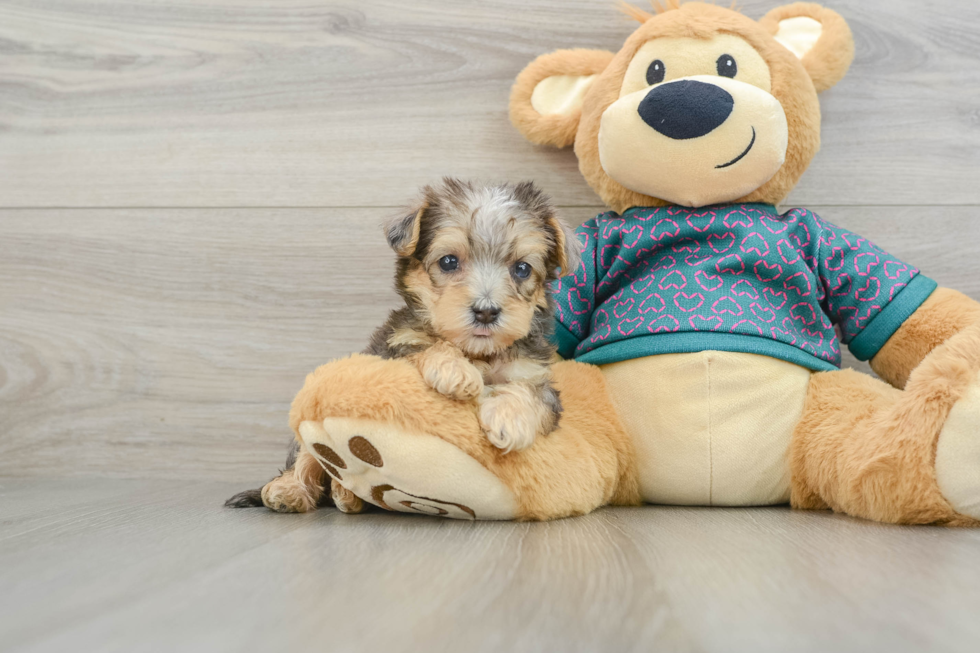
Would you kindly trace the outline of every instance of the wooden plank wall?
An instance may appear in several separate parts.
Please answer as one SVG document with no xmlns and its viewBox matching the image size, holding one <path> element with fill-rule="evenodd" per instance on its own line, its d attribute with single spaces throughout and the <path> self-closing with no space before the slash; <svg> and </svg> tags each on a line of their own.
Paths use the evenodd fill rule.
<svg viewBox="0 0 980 653">
<path fill-rule="evenodd" d="M 1 0 L 0 5 L 0 473 L 263 479 L 280 463 L 288 404 L 306 372 L 325 360 L 359 349 L 396 299 L 390 288 L 392 261 L 376 225 L 420 186 L 445 174 L 486 179 L 534 179 L 553 195 L 571 222 L 579 223 L 602 208 L 579 175 L 572 153 L 530 146 L 509 125 L 505 108 L 512 78 L 533 56 L 562 46 L 617 48 L 633 26 L 606 0 L 425 0 L 419 1 L 213 0 L 179 3 L 145 0 Z M 824 95 L 823 150 L 786 204 L 809 206 L 831 221 L 860 232 L 945 284 L 980 298 L 980 52 L 980 2 L 949 0 L 931 9 L 918 0 L 824 0 L 848 19 L 857 37 L 857 57 L 848 78 Z M 758 18 L 777 3 L 755 0 L 741 3 L 744 13 Z"/>
</svg>

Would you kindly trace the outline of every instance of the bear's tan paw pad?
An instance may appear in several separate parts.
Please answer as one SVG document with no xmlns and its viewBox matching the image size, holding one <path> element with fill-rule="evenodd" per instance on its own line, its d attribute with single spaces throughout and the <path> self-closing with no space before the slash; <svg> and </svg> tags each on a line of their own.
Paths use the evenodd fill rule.
<svg viewBox="0 0 980 653">
<path fill-rule="evenodd" d="M 332 478 L 331 493 L 339 510 L 346 512 L 359 512 L 363 501 L 388 510 L 464 519 L 513 519 L 516 515 L 516 500 L 512 491 L 478 462 L 458 448 L 433 435 L 402 430 L 396 426 L 374 421 L 349 418 L 327 418 L 322 422 L 306 421 L 299 426 L 299 433 L 303 446 L 321 465 Z"/>
<path fill-rule="evenodd" d="M 939 436 L 936 451 L 936 479 L 942 494 L 957 512 L 980 520 L 980 377 L 977 377 L 953 407 Z"/>
</svg>

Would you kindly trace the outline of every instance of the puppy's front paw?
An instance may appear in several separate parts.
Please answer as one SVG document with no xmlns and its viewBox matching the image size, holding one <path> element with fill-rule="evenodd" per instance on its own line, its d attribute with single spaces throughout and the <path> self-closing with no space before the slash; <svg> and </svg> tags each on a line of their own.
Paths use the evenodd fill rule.
<svg viewBox="0 0 980 653">
<path fill-rule="evenodd" d="M 537 415 L 535 406 L 531 405 L 527 393 L 514 391 L 504 388 L 483 399 L 480 408 L 480 419 L 481 425 L 489 441 L 506 453 L 525 449 L 533 444 L 536 434 Z"/>
<path fill-rule="evenodd" d="M 469 400 L 480 396 L 483 390 L 483 378 L 479 370 L 460 354 L 434 347 L 421 354 L 417 361 L 420 372 L 427 384 L 441 394 L 457 400 Z"/>
</svg>

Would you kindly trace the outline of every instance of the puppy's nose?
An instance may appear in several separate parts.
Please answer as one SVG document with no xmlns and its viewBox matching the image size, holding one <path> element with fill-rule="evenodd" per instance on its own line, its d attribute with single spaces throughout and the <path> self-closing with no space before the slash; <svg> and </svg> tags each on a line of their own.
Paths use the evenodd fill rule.
<svg viewBox="0 0 980 653">
<path fill-rule="evenodd" d="M 500 307 L 481 308 L 473 307 L 472 310 L 475 320 L 481 324 L 488 325 L 496 321 L 501 311 Z"/>
<path fill-rule="evenodd" d="M 681 80 L 656 86 L 643 98 L 638 107 L 638 112 L 643 121 L 658 132 L 672 139 L 691 139 L 706 135 L 724 123 L 733 110 L 734 102 L 732 95 L 722 88 L 713 84 L 692 80 Z"/>
</svg>

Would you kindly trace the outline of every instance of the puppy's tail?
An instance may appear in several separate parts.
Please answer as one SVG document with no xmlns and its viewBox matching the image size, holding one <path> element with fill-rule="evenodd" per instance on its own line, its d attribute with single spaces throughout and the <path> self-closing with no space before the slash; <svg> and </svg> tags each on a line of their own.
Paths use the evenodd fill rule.
<svg viewBox="0 0 980 653">
<path fill-rule="evenodd" d="M 264 507 L 264 505 L 261 494 L 262 492 L 262 487 L 244 491 L 236 494 L 224 502 L 224 507 L 235 508 Z M 291 439 L 287 455 L 284 472 L 290 469 L 294 466 L 300 448 L 298 442 Z"/>
<path fill-rule="evenodd" d="M 224 507 L 235 508 L 262 507 L 263 503 L 261 495 L 262 488 L 247 490 L 236 494 L 224 502 Z"/>
</svg>

